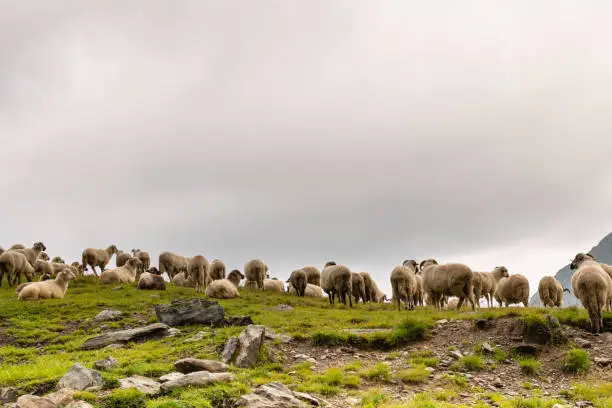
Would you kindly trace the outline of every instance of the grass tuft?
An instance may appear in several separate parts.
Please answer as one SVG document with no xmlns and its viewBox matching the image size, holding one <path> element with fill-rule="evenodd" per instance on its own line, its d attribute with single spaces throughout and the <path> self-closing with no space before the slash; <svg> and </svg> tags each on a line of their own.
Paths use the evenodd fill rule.
<svg viewBox="0 0 612 408">
<path fill-rule="evenodd" d="M 564 372 L 576 374 L 581 373 L 588 371 L 590 366 L 590 362 L 589 353 L 583 349 L 577 348 L 572 348 L 567 352 L 562 361 L 562 369 Z"/>
</svg>

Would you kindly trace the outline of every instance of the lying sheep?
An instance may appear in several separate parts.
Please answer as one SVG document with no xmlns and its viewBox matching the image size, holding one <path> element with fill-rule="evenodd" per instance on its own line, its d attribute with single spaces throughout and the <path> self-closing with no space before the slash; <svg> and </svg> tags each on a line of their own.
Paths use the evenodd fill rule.
<svg viewBox="0 0 612 408">
<path fill-rule="evenodd" d="M 155 268 L 151 270 L 146 272 L 141 273 L 139 279 L 137 288 L 141 290 L 166 290 L 166 284 L 163 278 Z"/>
<path fill-rule="evenodd" d="M 398 312 L 401 308 L 401 303 L 403 300 L 405 310 L 414 310 L 414 295 L 416 291 L 416 282 L 415 273 L 416 269 L 412 262 L 405 261 L 402 266 L 396 266 L 391 273 L 390 280 L 393 298 L 397 303 Z"/>
<path fill-rule="evenodd" d="M 262 260 L 258 259 L 254 259 L 246 263 L 244 269 L 244 274 L 248 282 L 249 281 L 256 282 L 259 289 L 262 290 L 264 289 L 264 279 L 266 278 L 267 266 Z"/>
<path fill-rule="evenodd" d="M 89 265 L 92 269 L 93 273 L 98 277 L 98 273 L 97 273 L 95 268 L 99 267 L 102 273 L 110 261 L 111 257 L 119 251 L 115 245 L 111 245 L 105 249 L 101 249 L 89 248 L 85 249 L 82 253 L 82 260 L 83 272 L 86 271 Z"/>
<path fill-rule="evenodd" d="M 61 271 L 59 272 L 54 280 L 49 280 L 38 282 L 33 282 L 26 285 L 18 292 L 18 300 L 29 300 L 52 299 L 52 298 L 61 299 L 64 297 L 68 287 L 69 281 L 76 278 L 76 271 L 71 267 L 66 267 Z"/>
<path fill-rule="evenodd" d="M 99 283 L 103 284 L 107 284 L 130 283 L 135 282 L 136 278 L 137 269 L 140 263 L 137 259 L 131 257 L 123 266 L 114 269 L 103 271 L 100 276 Z"/>
<path fill-rule="evenodd" d="M 206 287 L 206 283 L 209 264 L 207 259 L 201 255 L 196 255 L 190 259 L 187 269 L 187 273 L 189 277 L 189 280 L 194 282 L 196 292 L 204 292 Z"/>
<path fill-rule="evenodd" d="M 4 276 L 6 274 L 9 287 L 21 283 L 21 275 L 24 275 L 28 282 L 31 282 L 34 274 L 34 269 L 24 254 L 13 250 L 9 250 L 0 255 L 0 287 Z M 11 282 L 11 276 L 13 277 Z"/>
<path fill-rule="evenodd" d="M 215 259 L 210 263 L 209 267 L 207 281 L 207 287 L 212 281 L 217 280 L 225 279 L 226 267 L 222 260 Z"/>
<path fill-rule="evenodd" d="M 352 293 L 354 298 L 355 304 L 358 304 L 360 299 L 361 299 L 364 304 L 367 302 L 365 284 L 363 276 L 359 273 L 352 272 L 351 275 Z"/>
<path fill-rule="evenodd" d="M 494 296 L 501 307 L 503 303 L 507 308 L 510 304 L 517 303 L 523 303 L 525 307 L 528 307 L 529 293 L 529 283 L 526 277 L 519 274 L 515 274 L 501 279 L 498 284 Z"/>
<path fill-rule="evenodd" d="M 299 269 L 292 272 L 289 279 L 286 281 L 295 289 L 297 296 L 304 297 L 307 284 L 307 277 L 306 273 L 303 269 Z"/>
<path fill-rule="evenodd" d="M 125 265 L 128 260 L 132 258 L 132 256 L 130 253 L 122 251 L 123 250 L 118 250 L 116 254 L 115 261 L 116 259 L 116 267 L 121 267 Z"/>
<path fill-rule="evenodd" d="M 314 266 L 306 266 L 302 268 L 301 269 L 305 271 L 307 279 L 307 283 L 314 284 L 312 285 L 320 286 L 321 274 L 319 270 L 319 269 Z"/>
<path fill-rule="evenodd" d="M 433 259 L 428 259 L 421 262 L 420 266 L 422 271 L 424 292 L 428 294 L 429 298 L 439 312 L 443 305 L 442 300 L 444 296 L 457 296 L 459 299 L 457 310 L 459 310 L 466 299 L 470 302 L 473 310 L 475 310 L 475 304 L 473 290 L 473 274 L 470 268 L 463 264 L 455 263 L 440 265 Z"/>
<path fill-rule="evenodd" d="M 179 272 L 173 277 L 171 281 L 174 286 L 181 287 L 190 287 L 195 288 L 195 281 L 191 279 L 191 277 L 185 272 Z"/>
<path fill-rule="evenodd" d="M 343 265 L 337 265 L 335 262 L 331 261 L 327 262 L 321 274 L 321 288 L 328 294 L 330 303 L 332 306 L 335 302 L 334 298 L 337 294 L 339 300 L 346 306 L 346 298 L 348 297 L 351 309 L 352 307 L 352 287 L 351 272 L 349 268 Z"/>
<path fill-rule="evenodd" d="M 159 254 L 159 261 L 158 263 L 160 274 L 166 273 L 171 281 L 178 273 L 182 272 L 186 273 L 188 268 L 189 258 L 170 252 L 166 251 Z"/>
<path fill-rule="evenodd" d="M 51 260 L 51 262 L 56 263 L 65 264 L 65 262 L 61 257 L 57 256 L 55 257 Z"/>
<path fill-rule="evenodd" d="M 275 279 L 265 279 L 264 282 L 264 291 L 284 293 L 285 289 L 284 284 L 281 280 Z"/>
<path fill-rule="evenodd" d="M 46 246 L 41 242 L 35 242 L 31 248 L 13 249 L 9 250 L 12 251 L 24 254 L 32 267 L 34 267 L 36 260 L 42 252 L 46 250 Z M 49 259 L 47 255 L 47 260 Z"/>
<path fill-rule="evenodd" d="M 239 282 L 246 277 L 238 270 L 234 269 L 229 274 L 227 279 L 221 279 L 215 280 L 210 283 L 206 289 L 205 295 L 208 297 L 222 299 L 234 298 L 239 296 L 238 290 Z"/>
<path fill-rule="evenodd" d="M 309 283 L 309 284 L 306 285 L 305 293 L 305 297 L 319 298 L 323 298 L 323 291 L 321 287 Z M 297 294 L 295 290 L 292 286 L 288 286 L 287 294 L 288 293 L 289 294 L 296 295 Z"/>
<path fill-rule="evenodd" d="M 538 289 L 538 293 L 541 301 L 544 306 L 557 307 L 561 307 L 563 298 L 564 289 L 559 281 L 555 277 L 551 276 L 544 276 L 539 282 Z"/>
<path fill-rule="evenodd" d="M 608 305 L 612 294 L 612 279 L 591 254 L 578 253 L 572 261 L 570 265 L 570 270 L 576 270 L 571 279 L 571 284 L 574 294 L 581 302 L 587 311 L 591 322 L 591 331 L 597 334 L 603 330 L 603 320 L 602 309 Z"/>
<path fill-rule="evenodd" d="M 141 263 L 141 265 L 139 268 L 138 274 L 140 274 L 148 270 L 149 271 L 151 258 L 148 252 L 142 251 L 139 249 L 132 249 L 132 253 L 134 257 L 138 259 Z"/>
</svg>

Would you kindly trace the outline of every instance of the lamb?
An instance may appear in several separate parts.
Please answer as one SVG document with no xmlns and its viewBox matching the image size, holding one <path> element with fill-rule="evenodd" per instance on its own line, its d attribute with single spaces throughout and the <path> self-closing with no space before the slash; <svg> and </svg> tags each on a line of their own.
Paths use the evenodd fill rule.
<svg viewBox="0 0 612 408">
<path fill-rule="evenodd" d="M 392 286 L 393 299 L 397 301 L 398 312 L 401 308 L 401 301 L 404 301 L 404 306 L 406 310 L 414 310 L 414 295 L 416 291 L 416 282 L 415 275 L 416 269 L 415 264 L 417 262 L 406 260 L 402 266 L 397 266 L 392 270 L 390 278 L 391 288 Z"/>
<path fill-rule="evenodd" d="M 608 305 L 612 294 L 612 279 L 591 254 L 578 253 L 572 261 L 569 269 L 576 270 L 571 279 L 571 284 L 574 294 L 581 302 L 587 311 L 591 322 L 591 332 L 596 334 L 603 331 L 603 322 L 602 309 Z"/>
<path fill-rule="evenodd" d="M 58 256 L 54 257 L 51 261 L 51 262 L 56 263 L 66 264 L 65 263 L 65 262 L 61 257 Z"/>
<path fill-rule="evenodd" d="M 166 285 L 164 280 L 157 270 L 154 268 L 146 272 L 144 272 L 140 275 L 137 288 L 141 290 L 166 290 Z"/>
<path fill-rule="evenodd" d="M 28 282 L 31 282 L 34 274 L 34 269 L 28 260 L 25 254 L 13 250 L 9 250 L 0 255 L 0 287 L 4 275 L 6 274 L 9 287 L 16 283 L 21 283 L 21 275 L 24 275 Z M 11 282 L 11 276 L 13 276 L 13 280 Z"/>
<path fill-rule="evenodd" d="M 35 242 L 31 248 L 15 249 L 9 250 L 12 251 L 24 254 L 32 267 L 34 267 L 36 260 L 42 252 L 46 250 L 46 246 L 41 242 Z M 48 261 L 48 255 L 47 258 Z"/>
<path fill-rule="evenodd" d="M 443 265 L 439 265 L 434 259 L 428 259 L 421 262 L 420 266 L 422 271 L 424 291 L 428 294 L 430 300 L 439 312 L 442 307 L 442 300 L 444 296 L 456 296 L 460 299 L 457 305 L 457 310 L 459 310 L 466 299 L 470 302 L 474 312 L 475 308 L 475 304 L 473 290 L 473 272 L 468 266 L 458 263 L 452 263 Z"/>
<path fill-rule="evenodd" d="M 118 250 L 116 254 L 116 259 L 115 257 L 116 263 L 116 267 L 120 267 L 124 266 L 129 259 L 133 257 L 130 253 L 122 251 L 123 250 Z"/>
<path fill-rule="evenodd" d="M 360 298 L 364 304 L 367 302 L 365 284 L 363 276 L 359 273 L 352 272 L 351 275 L 352 293 L 355 301 L 355 305 L 359 303 Z"/>
<path fill-rule="evenodd" d="M 285 289 L 284 284 L 281 280 L 275 279 L 265 279 L 264 282 L 264 291 L 284 293 Z"/>
<path fill-rule="evenodd" d="M 222 260 L 214 259 L 209 265 L 207 281 L 207 287 L 213 280 L 218 280 L 225 279 L 226 267 Z"/>
<path fill-rule="evenodd" d="M 134 258 L 130 258 L 123 266 L 113 269 L 105 271 L 101 273 L 99 282 L 102 284 L 130 283 L 135 282 L 136 278 L 137 269 L 140 262 Z"/>
<path fill-rule="evenodd" d="M 306 273 L 303 269 L 299 269 L 292 272 L 289 279 L 286 282 L 291 284 L 289 285 L 294 288 L 296 292 L 297 296 L 304 297 L 307 284 L 307 277 Z"/>
<path fill-rule="evenodd" d="M 322 298 L 323 296 L 323 291 L 321 287 L 309 283 L 309 284 L 306 285 L 305 293 L 305 297 Z M 287 294 L 296 294 L 295 288 L 291 287 L 293 286 L 288 286 Z"/>
<path fill-rule="evenodd" d="M 164 271 L 172 281 L 175 275 L 181 272 L 187 272 L 188 265 L 190 258 L 175 254 L 171 252 L 166 251 L 159 254 L 159 272 L 163 275 Z"/>
<path fill-rule="evenodd" d="M 261 290 L 264 290 L 264 280 L 266 277 L 267 266 L 262 260 L 258 259 L 254 259 L 246 263 L 244 269 L 244 274 L 246 277 L 247 281 L 252 281 L 257 283 L 257 287 Z"/>
<path fill-rule="evenodd" d="M 57 299 L 61 299 L 64 297 L 67 290 L 69 281 L 76 278 L 76 271 L 71 267 L 66 267 L 57 274 L 56 280 L 49 280 L 38 282 L 33 282 L 28 284 L 21 289 L 18 294 L 18 300 L 24 300 Z"/>
<path fill-rule="evenodd" d="M 238 286 L 241 280 L 246 277 L 238 270 L 234 269 L 229 274 L 227 279 L 218 279 L 211 282 L 206 289 L 205 295 L 212 298 L 225 299 L 234 298 L 239 296 L 238 290 Z"/>
<path fill-rule="evenodd" d="M 312 285 L 320 286 L 321 273 L 320 273 L 319 269 L 314 266 L 306 266 L 301 269 L 305 271 L 307 279 L 307 283 L 314 284 Z"/>
<path fill-rule="evenodd" d="M 92 270 L 96 277 L 99 276 L 95 268 L 99 267 L 102 273 L 110 261 L 111 257 L 119 251 L 115 245 L 111 245 L 105 249 L 101 249 L 89 248 L 85 249 L 82 254 L 82 260 L 83 272 L 86 271 L 89 265 L 92 269 Z"/>
<path fill-rule="evenodd" d="M 559 281 L 552 276 L 544 276 L 540 281 L 538 287 L 538 293 L 541 300 L 544 306 L 557 307 L 561 307 L 563 298 L 564 289 Z"/>
<path fill-rule="evenodd" d="M 142 251 L 139 249 L 132 249 L 132 253 L 134 257 L 138 259 L 141 263 L 141 265 L 139 269 L 138 274 L 140 274 L 150 269 L 150 261 L 151 260 L 150 256 L 148 252 Z"/>
<path fill-rule="evenodd" d="M 326 263 L 325 267 L 321 273 L 321 288 L 328 294 L 330 303 L 332 306 L 335 302 L 334 298 L 336 294 L 340 300 L 345 306 L 347 295 L 348 297 L 350 306 L 352 309 L 352 289 L 351 272 L 349 268 L 343 265 L 337 265 L 335 262 L 331 261 Z"/>
<path fill-rule="evenodd" d="M 195 281 L 191 279 L 189 275 L 185 272 L 179 272 L 173 277 L 171 281 L 175 286 L 182 287 L 191 287 L 195 288 Z"/>
<path fill-rule="evenodd" d="M 511 304 L 516 303 L 523 303 L 525 307 L 528 307 L 529 289 L 529 283 L 526 277 L 519 274 L 515 274 L 501 279 L 498 284 L 494 296 L 500 305 L 501 308 L 502 304 L 502 301 L 506 308 Z"/>
<path fill-rule="evenodd" d="M 195 292 L 204 292 L 206 287 L 207 272 L 209 264 L 207 259 L 201 255 L 196 255 L 190 259 L 187 269 L 187 273 L 189 277 L 189 280 L 195 282 Z"/>
</svg>

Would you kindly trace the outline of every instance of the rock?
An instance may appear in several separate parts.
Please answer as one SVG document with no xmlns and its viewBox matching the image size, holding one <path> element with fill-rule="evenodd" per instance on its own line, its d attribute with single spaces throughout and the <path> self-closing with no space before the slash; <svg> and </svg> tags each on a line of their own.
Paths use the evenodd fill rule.
<svg viewBox="0 0 612 408">
<path fill-rule="evenodd" d="M 458 360 L 462 358 L 463 356 L 463 355 L 460 351 L 456 350 L 453 350 L 449 352 L 449 356 L 453 358 Z"/>
<path fill-rule="evenodd" d="M 503 382 L 498 378 L 496 378 L 493 383 L 494 387 L 499 388 L 503 388 L 504 386 Z"/>
<path fill-rule="evenodd" d="M 180 335 L 181 331 L 178 329 L 174 328 L 170 328 L 168 331 L 168 337 L 173 337 L 179 335 Z"/>
<path fill-rule="evenodd" d="M 224 308 L 215 301 L 199 298 L 194 298 L 189 300 L 173 300 L 170 305 L 164 304 L 154 306 L 156 314 L 159 321 L 171 326 L 195 324 L 217 324 L 223 321 L 225 317 Z"/>
<path fill-rule="evenodd" d="M 310 394 L 294 391 L 293 393 L 295 397 L 302 401 L 306 402 L 308 405 L 313 406 L 319 406 L 321 405 L 319 401 L 316 397 L 311 396 Z"/>
<path fill-rule="evenodd" d="M 289 343 L 293 341 L 292 337 L 287 335 L 279 334 L 274 333 L 273 331 L 267 328 L 266 327 L 265 334 L 265 339 L 270 340 L 277 340 L 283 343 Z"/>
<path fill-rule="evenodd" d="M 429 367 L 425 367 L 425 370 L 430 373 L 433 373 L 435 370 L 435 368 L 431 367 L 427 366 Z"/>
<path fill-rule="evenodd" d="M 32 395 L 23 395 L 17 399 L 16 408 L 55 408 L 56 406 L 52 401 L 44 397 L 40 397 Z"/>
<path fill-rule="evenodd" d="M 226 319 L 222 322 L 221 322 L 220 326 L 246 326 L 254 324 L 251 317 L 249 316 L 233 316 Z"/>
<path fill-rule="evenodd" d="M 102 360 L 96 361 L 93 365 L 93 369 L 103 371 L 108 370 L 118 365 L 118 361 L 112 357 L 108 356 Z"/>
<path fill-rule="evenodd" d="M 316 359 L 312 358 L 309 358 L 304 361 L 306 361 L 313 364 L 316 364 Z"/>
<path fill-rule="evenodd" d="M 46 395 L 45 397 L 51 401 L 56 405 L 64 406 L 69 404 L 74 401 L 74 395 L 76 391 L 68 388 L 62 389 L 57 391 L 57 392 Z"/>
<path fill-rule="evenodd" d="M 125 288 L 122 286 L 118 286 L 111 289 L 114 291 L 122 290 Z"/>
<path fill-rule="evenodd" d="M 65 406 L 64 408 L 92 408 L 94 407 L 90 404 L 84 401 L 78 400 L 76 400 Z"/>
<path fill-rule="evenodd" d="M 604 367 L 611 366 L 612 366 L 612 358 L 595 357 L 594 360 L 593 360 L 596 365 Z"/>
<path fill-rule="evenodd" d="M 381 333 L 389 333 L 394 329 L 379 328 L 377 329 L 343 329 L 346 331 L 353 334 L 362 334 Z"/>
<path fill-rule="evenodd" d="M 299 359 L 301 359 L 306 360 L 310 358 L 310 356 L 303 354 L 296 354 L 295 353 L 294 358 Z"/>
<path fill-rule="evenodd" d="M 122 349 L 126 348 L 126 345 L 124 344 L 110 344 L 107 346 L 103 348 L 106 349 L 112 349 L 110 350 L 117 349 Z"/>
<path fill-rule="evenodd" d="M 16 402 L 19 395 L 18 389 L 10 387 L 5 387 L 7 388 L 0 388 L 0 404 L 6 404 Z"/>
<path fill-rule="evenodd" d="M 541 351 L 540 347 L 538 345 L 534 344 L 525 343 L 521 343 L 513 347 L 514 352 L 524 355 L 530 355 L 534 356 L 539 354 Z"/>
<path fill-rule="evenodd" d="M 580 338 L 574 338 L 573 340 L 576 344 L 577 345 L 582 348 L 591 348 L 592 346 L 591 342 L 590 342 L 587 340 Z"/>
<path fill-rule="evenodd" d="M 156 323 L 150 325 L 138 328 L 107 333 L 86 340 L 81 347 L 82 350 L 87 350 L 98 349 L 114 343 L 125 344 L 132 341 L 143 341 L 162 338 L 168 336 L 170 328 L 166 324 L 160 323 Z"/>
<path fill-rule="evenodd" d="M 228 365 L 222 362 L 211 360 L 202 360 L 191 358 L 187 358 L 176 361 L 174 365 L 177 371 L 181 373 L 186 374 L 199 371 L 218 372 L 225 372 L 229 369 Z"/>
<path fill-rule="evenodd" d="M 161 389 L 165 391 L 180 388 L 192 386 L 201 386 L 211 384 L 217 382 L 229 382 L 233 380 L 234 376 L 229 373 L 212 373 L 205 371 L 200 371 L 188 374 L 175 380 L 166 382 L 161 385 Z"/>
<path fill-rule="evenodd" d="M 185 338 L 185 342 L 197 342 L 202 340 L 206 337 L 210 336 L 210 333 L 202 331 L 199 331 L 199 332 L 190 338 L 186 339 Z"/>
<path fill-rule="evenodd" d="M 122 315 L 122 311 L 112 310 L 102 310 L 94 319 L 94 321 L 98 322 L 115 321 L 120 319 Z"/>
<path fill-rule="evenodd" d="M 81 391 L 91 387 L 101 387 L 103 384 L 103 380 L 101 374 L 96 371 L 88 369 L 79 363 L 75 363 L 72 367 L 59 381 L 57 387 L 59 389 L 68 388 L 74 390 Z"/>
<path fill-rule="evenodd" d="M 185 374 L 177 372 L 174 372 L 167 374 L 159 378 L 159 381 L 163 383 L 166 382 L 177 380 L 185 376 Z"/>
<path fill-rule="evenodd" d="M 437 320 L 435 323 L 438 325 L 440 325 L 448 323 L 448 320 L 446 319 L 439 319 L 441 320 Z"/>
<path fill-rule="evenodd" d="M 309 407 L 306 403 L 297 398 L 294 393 L 282 384 L 276 382 L 272 382 L 258 387 L 253 393 L 244 395 L 237 400 L 234 406 L 237 407 L 260 408 L 300 408 Z M 314 400 L 319 406 L 318 401 Z"/>
<path fill-rule="evenodd" d="M 233 337 L 229 339 L 228 339 L 225 344 L 223 350 L 221 354 L 221 358 L 223 362 L 228 363 L 232 360 L 234 356 L 239 345 L 239 340 L 237 337 Z"/>
<path fill-rule="evenodd" d="M 592 402 L 588 401 L 576 401 L 575 404 L 576 407 L 588 407 L 593 406 Z"/>
<path fill-rule="evenodd" d="M 361 404 L 361 399 L 353 397 L 349 397 L 344 400 L 349 404 L 353 406 L 356 406 Z"/>
<path fill-rule="evenodd" d="M 242 332 L 239 337 L 239 344 L 238 353 L 235 362 L 235 366 L 242 368 L 251 368 L 257 361 L 261 347 L 263 344 L 265 333 L 265 327 L 260 325 L 250 325 L 244 330 Z"/>
<path fill-rule="evenodd" d="M 489 343 L 485 342 L 482 345 L 482 350 L 488 353 L 493 353 L 494 351 L 494 349 Z"/>
<path fill-rule="evenodd" d="M 161 384 L 151 379 L 142 376 L 134 375 L 134 376 L 122 379 L 120 379 L 120 388 L 124 389 L 135 388 L 139 391 L 145 394 L 155 394 L 160 390 Z"/>
<path fill-rule="evenodd" d="M 284 304 L 280 304 L 271 309 L 278 311 L 289 311 L 293 310 L 293 307 L 289 305 Z"/>
</svg>

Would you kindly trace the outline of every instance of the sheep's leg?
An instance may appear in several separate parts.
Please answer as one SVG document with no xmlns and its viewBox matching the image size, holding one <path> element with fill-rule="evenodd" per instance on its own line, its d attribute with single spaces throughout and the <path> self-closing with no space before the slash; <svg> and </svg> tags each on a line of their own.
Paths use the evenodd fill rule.
<svg viewBox="0 0 612 408">
<path fill-rule="evenodd" d="M 461 308 L 463 304 L 465 298 L 460 296 L 459 301 L 457 305 L 457 309 L 458 311 L 462 309 Z"/>
</svg>

